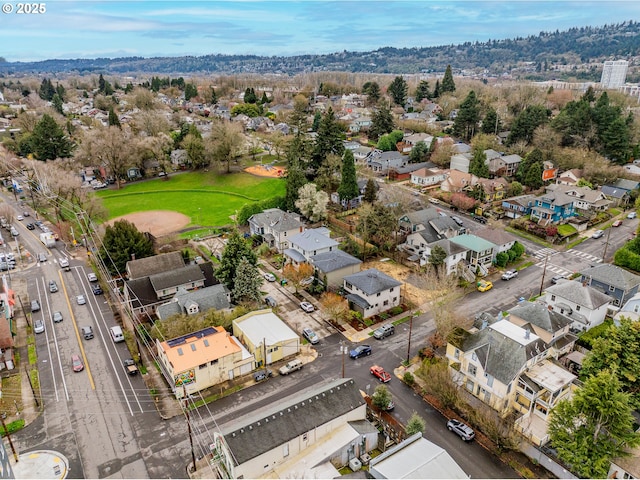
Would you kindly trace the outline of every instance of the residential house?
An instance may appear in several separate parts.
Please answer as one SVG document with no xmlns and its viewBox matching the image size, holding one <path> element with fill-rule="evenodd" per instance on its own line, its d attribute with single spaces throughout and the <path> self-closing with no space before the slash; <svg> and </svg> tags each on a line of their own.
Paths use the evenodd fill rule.
<svg viewBox="0 0 640 480">
<path fill-rule="evenodd" d="M 495 261 L 495 256 L 499 253 L 506 252 L 512 248 L 517 240 L 517 238 L 513 235 L 504 230 L 491 227 L 485 227 L 474 232 L 474 235 L 495 245 L 493 253 L 493 258 Z"/>
<path fill-rule="evenodd" d="M 279 253 L 290 247 L 290 238 L 304 231 L 304 224 L 301 219 L 300 215 L 293 213 L 283 211 L 277 208 L 264 210 L 262 213 L 252 215 L 248 220 L 251 235 L 258 235 L 262 236 L 264 242 L 268 244 L 270 248 L 276 248 Z"/>
<path fill-rule="evenodd" d="M 451 170 L 455 170 L 459 171 L 463 173 L 469 174 L 469 168 L 472 157 L 472 153 L 459 153 L 452 155 L 449 166 Z"/>
<path fill-rule="evenodd" d="M 497 177 L 513 177 L 522 161 L 522 157 L 516 154 L 505 155 L 490 149 L 484 151 L 486 158 L 486 163 L 489 168 L 490 174 Z"/>
<path fill-rule="evenodd" d="M 403 165 L 399 166 L 393 166 L 389 167 L 388 174 L 389 180 L 397 181 L 410 180 L 412 173 L 421 169 L 436 167 L 432 162 L 421 162 L 419 163 L 407 163 Z"/>
<path fill-rule="evenodd" d="M 558 282 L 558 283 L 547 288 L 544 295 L 543 300 L 546 305 L 555 312 L 564 316 L 573 323 L 571 325 L 571 330 L 575 332 L 580 332 L 588 330 L 603 323 L 609 306 L 613 298 L 589 286 L 585 283 L 567 280 Z"/>
<path fill-rule="evenodd" d="M 462 247 L 466 250 L 466 259 L 471 269 L 479 275 L 484 276 L 488 273 L 488 270 L 492 263 L 494 256 L 494 250 L 498 247 L 493 243 L 475 235 L 466 234 L 451 237 L 450 241 Z"/>
<path fill-rule="evenodd" d="M 608 479 L 631 479 L 640 478 L 640 447 L 637 447 L 628 451 L 628 455 L 617 457 L 611 460 L 611 464 L 607 476 Z"/>
<path fill-rule="evenodd" d="M 409 154 L 415 145 L 422 142 L 429 148 L 433 139 L 432 135 L 425 133 L 411 133 L 413 134 L 405 135 L 403 138 L 397 145 L 397 150 L 405 154 Z"/>
<path fill-rule="evenodd" d="M 550 192 L 535 198 L 534 205 L 531 210 L 530 219 L 544 225 L 561 223 L 566 221 L 577 214 L 574 204 L 574 199 L 566 194 L 559 192 Z"/>
<path fill-rule="evenodd" d="M 566 171 L 559 175 L 556 179 L 556 183 L 562 185 L 576 186 L 578 182 L 583 176 L 583 169 L 572 169 Z"/>
<path fill-rule="evenodd" d="M 637 293 L 627 300 L 617 313 L 613 316 L 614 324 L 619 325 L 621 317 L 625 317 L 633 321 L 637 321 L 640 320 L 640 293 Z"/>
<path fill-rule="evenodd" d="M 127 262 L 125 266 L 127 276 L 130 280 L 149 276 L 168 271 L 180 269 L 185 266 L 184 259 L 180 251 L 171 252 L 138 259 L 134 259 Z"/>
<path fill-rule="evenodd" d="M 475 175 L 455 169 L 451 169 L 447 178 L 441 183 L 440 187 L 442 191 L 454 193 L 460 192 L 468 190 L 477 184 L 478 179 Z"/>
<path fill-rule="evenodd" d="M 557 359 L 573 350 L 577 337 L 571 331 L 572 320 L 565 315 L 548 308 L 547 305 L 540 301 L 532 302 L 522 301 L 516 306 L 508 310 L 508 314 L 507 319 L 519 327 L 527 329 L 539 337 L 550 349 L 550 356 Z"/>
<path fill-rule="evenodd" d="M 612 297 L 612 305 L 619 307 L 623 305 L 637 293 L 640 285 L 640 276 L 636 275 L 620 267 L 614 265 L 601 263 L 590 267 L 580 272 L 581 276 L 580 281 Z"/>
<path fill-rule="evenodd" d="M 523 328 L 505 319 L 487 321 L 490 315 L 479 316 L 483 324 L 474 328 L 447 345 L 446 354 L 454 381 L 464 388 L 470 393 L 503 415 L 516 411 L 521 415 L 516 420 L 516 426 L 529 440 L 538 445 L 542 445 L 548 442 L 547 425 L 549 412 L 556 406 L 559 401 L 570 397 L 575 376 L 556 364 L 547 360 L 548 346 L 540 337 L 527 328 Z"/>
<path fill-rule="evenodd" d="M 308 262 L 309 257 L 323 253 L 338 250 L 339 243 L 330 238 L 330 230 L 324 227 L 306 230 L 290 238 L 290 248 L 285 249 L 283 253 L 292 264 L 297 265 Z"/>
<path fill-rule="evenodd" d="M 156 364 L 165 372 L 165 377 L 173 379 L 170 387 L 177 398 L 182 398 L 185 394 L 190 395 L 238 376 L 248 374 L 253 370 L 254 358 L 244 347 L 221 326 L 207 328 L 165 341 L 156 340 L 156 344 L 159 362 Z"/>
<path fill-rule="evenodd" d="M 612 203 L 602 191 L 593 190 L 585 186 L 580 187 L 558 184 L 551 184 L 546 187 L 546 192 L 561 192 L 573 198 L 575 208 L 584 211 L 606 211 Z"/>
<path fill-rule="evenodd" d="M 212 448 L 217 468 L 216 477 L 233 479 L 248 478 L 335 478 L 340 476 L 337 467 L 347 464 L 350 459 L 360 457 L 377 446 L 378 430 L 366 420 L 366 403 L 353 379 L 339 379 L 317 382 L 312 386 L 259 409 L 221 426 L 213 432 Z"/>
<path fill-rule="evenodd" d="M 388 175 L 390 169 L 394 169 L 406 166 L 409 162 L 409 157 L 404 155 L 397 151 L 385 152 L 378 150 L 372 150 L 367 157 L 366 162 L 367 167 L 371 169 L 375 174 L 382 175 Z"/>
<path fill-rule="evenodd" d="M 458 244 L 452 242 L 448 239 L 442 239 L 423 246 L 418 246 L 419 250 L 423 252 L 420 255 L 420 265 L 423 266 L 429 262 L 429 258 L 433 249 L 437 246 L 443 249 L 446 254 L 443 264 L 446 274 L 449 275 L 459 271 L 458 267 L 461 261 L 466 259 L 468 252 L 466 248 Z M 419 234 L 423 232 L 418 232 Z"/>
<path fill-rule="evenodd" d="M 487 202 L 499 201 L 504 197 L 508 186 L 508 182 L 504 178 L 500 177 L 492 179 L 481 178 L 477 178 L 476 182 L 476 186 L 481 186 L 483 193 L 482 201 Z"/>
<path fill-rule="evenodd" d="M 447 170 L 436 168 L 428 168 L 424 167 L 412 172 L 411 175 L 411 184 L 423 187 L 427 187 L 439 185 L 446 180 L 449 174 L 449 170 Z"/>
<path fill-rule="evenodd" d="M 520 195 L 522 196 L 512 197 L 507 199 L 503 199 L 502 206 L 506 217 L 515 219 L 524 216 L 529 215 L 534 204 L 535 200 L 535 196 L 531 195 Z"/>
<path fill-rule="evenodd" d="M 15 367 L 15 360 L 14 356 L 15 350 L 15 346 L 14 337 L 17 333 L 17 328 L 15 322 L 14 310 L 16 302 L 15 293 L 11 287 L 9 276 L 3 275 L 0 280 L 1 284 L 0 297 L 0 371 L 5 370 L 13 370 Z"/>
<path fill-rule="evenodd" d="M 406 234 L 427 229 L 430 225 L 436 229 L 440 233 L 452 226 L 457 232 L 459 228 L 451 218 L 440 214 L 439 208 L 431 207 L 427 207 L 427 208 L 420 210 L 407 213 L 401 216 L 398 220 L 398 226 L 401 231 Z"/>
<path fill-rule="evenodd" d="M 375 479 L 412 479 L 416 478 L 425 479 L 468 479 L 469 477 L 444 449 L 424 438 L 422 433 L 416 433 L 371 460 L 369 464 L 369 475 Z"/>
<path fill-rule="evenodd" d="M 231 305 L 230 290 L 222 284 L 218 284 L 200 289 L 189 291 L 183 288 L 178 291 L 171 301 L 160 305 L 156 309 L 156 313 L 159 319 L 163 320 L 178 314 L 194 315 L 211 310 L 222 310 L 229 309 Z"/>
<path fill-rule="evenodd" d="M 233 333 L 253 356 L 257 367 L 268 365 L 300 353 L 300 337 L 270 309 L 264 309 L 250 312 L 232 321 Z"/>
<path fill-rule="evenodd" d="M 348 127 L 349 131 L 353 133 L 357 133 L 364 129 L 368 129 L 371 126 L 372 122 L 371 118 L 368 116 L 359 116 L 349 123 Z"/>
<path fill-rule="evenodd" d="M 343 287 L 347 294 L 346 297 L 349 303 L 349 308 L 362 314 L 363 318 L 367 318 L 390 309 L 400 304 L 401 300 L 401 290 L 402 283 L 374 268 L 343 277 Z"/>
<path fill-rule="evenodd" d="M 356 197 L 348 201 L 346 200 L 341 200 L 338 192 L 331 193 L 330 198 L 331 202 L 337 204 L 341 204 L 343 208 L 347 209 L 350 208 L 356 208 L 362 203 L 366 189 L 368 179 L 361 179 L 357 181 L 359 191 L 359 195 Z M 376 184 L 376 191 L 378 191 L 378 188 Z"/>
<path fill-rule="evenodd" d="M 601 188 L 601 192 L 611 201 L 613 206 L 623 206 L 628 204 L 630 200 L 630 191 L 625 189 L 614 186 L 608 185 L 603 185 Z"/>
<path fill-rule="evenodd" d="M 341 250 L 337 249 L 329 252 L 321 253 L 317 255 L 313 255 L 309 257 L 309 262 L 314 268 L 318 276 L 327 287 L 335 289 L 342 287 L 344 277 L 359 272 L 362 261 Z"/>
</svg>

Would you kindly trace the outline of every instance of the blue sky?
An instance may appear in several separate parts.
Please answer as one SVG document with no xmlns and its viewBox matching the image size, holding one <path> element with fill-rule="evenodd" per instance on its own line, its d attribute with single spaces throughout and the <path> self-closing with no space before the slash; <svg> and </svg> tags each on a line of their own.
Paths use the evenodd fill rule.
<svg viewBox="0 0 640 480">
<path fill-rule="evenodd" d="M 46 12 L 41 14 L 17 14 L 18 1 L 0 0 L 4 14 L 0 12 L 0 55 L 10 61 L 29 61 L 56 58 L 85 58 L 131 56 L 165 56 L 223 54 L 287 55 L 328 53 L 345 50 L 366 51 L 386 46 L 401 47 L 421 47 L 533 35 L 543 31 L 564 30 L 573 27 L 594 26 L 640 19 L 640 2 L 634 0 L 622 1 L 578 2 L 544 0 L 536 1 L 459 1 L 363 0 L 330 2 L 321 0 L 250 1 L 242 0 L 226 2 L 177 0 L 103 1 L 45 0 Z"/>
</svg>

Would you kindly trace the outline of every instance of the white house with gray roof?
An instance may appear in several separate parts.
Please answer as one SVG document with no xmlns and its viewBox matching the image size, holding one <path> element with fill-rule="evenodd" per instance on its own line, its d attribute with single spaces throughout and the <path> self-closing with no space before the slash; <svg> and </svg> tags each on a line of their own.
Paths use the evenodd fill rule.
<svg viewBox="0 0 640 480">
<path fill-rule="evenodd" d="M 230 308 L 230 292 L 227 287 L 222 284 L 218 284 L 200 289 L 189 291 L 181 287 L 171 301 L 161 305 L 156 308 L 156 313 L 161 321 L 162 320 L 178 314 L 194 315 L 211 310 L 222 310 Z"/>
<path fill-rule="evenodd" d="M 495 255 L 494 252 L 497 247 L 494 243 L 474 235 L 468 234 L 454 236 L 450 241 L 462 247 L 467 250 L 466 259 L 471 269 L 475 269 L 479 275 L 486 275 Z"/>
<path fill-rule="evenodd" d="M 280 252 L 290 247 L 290 238 L 300 233 L 304 230 L 304 224 L 298 214 L 283 211 L 276 208 L 264 210 L 262 213 L 255 214 L 250 217 L 248 221 L 251 235 L 260 235 L 263 239 L 271 248 L 275 248 Z"/>
<path fill-rule="evenodd" d="M 284 250 L 283 253 L 293 264 L 299 264 L 307 262 L 310 257 L 319 254 L 338 250 L 339 243 L 330 238 L 330 230 L 324 227 L 313 229 L 309 229 L 295 235 L 289 239 L 290 244 L 290 248 Z"/>
<path fill-rule="evenodd" d="M 336 478 L 341 475 L 332 464 L 341 465 L 347 464 L 349 460 L 369 452 L 377 446 L 378 430 L 366 420 L 366 403 L 353 379 L 341 379 L 322 382 L 250 413 L 231 422 L 221 425 L 219 430 L 214 431 L 212 447 L 214 456 L 219 459 L 217 477 L 222 478 Z"/>
<path fill-rule="evenodd" d="M 362 261 L 341 250 L 337 249 L 330 252 L 323 253 L 309 257 L 309 262 L 314 268 L 318 274 L 320 279 L 329 287 L 337 288 L 342 286 L 344 277 L 356 273 L 360 271 Z"/>
<path fill-rule="evenodd" d="M 390 309 L 400 304 L 401 300 L 401 290 L 402 282 L 395 279 L 374 268 L 372 268 L 344 277 L 343 289 L 347 292 L 346 297 L 349 303 L 349 309 L 362 313 L 363 318 L 367 318 Z"/>
<path fill-rule="evenodd" d="M 465 260 L 468 251 L 466 248 L 447 239 L 441 239 L 426 246 L 420 258 L 420 265 L 423 266 L 429 262 L 429 258 L 434 247 L 438 246 L 444 250 L 446 254 L 446 256 L 443 264 L 447 275 L 454 273 L 458 270 L 458 266 L 461 261 Z"/>
<path fill-rule="evenodd" d="M 603 323 L 609 306 L 613 298 L 581 282 L 566 280 L 562 280 L 547 288 L 544 294 L 543 301 L 552 310 L 564 316 L 571 321 L 571 330 L 575 332 L 585 331 Z"/>
<path fill-rule="evenodd" d="M 620 267 L 614 265 L 601 263 L 590 267 L 580 272 L 581 276 L 580 281 L 612 297 L 612 305 L 619 307 L 623 305 L 632 297 L 637 293 L 640 286 L 640 276 L 632 273 Z"/>
</svg>

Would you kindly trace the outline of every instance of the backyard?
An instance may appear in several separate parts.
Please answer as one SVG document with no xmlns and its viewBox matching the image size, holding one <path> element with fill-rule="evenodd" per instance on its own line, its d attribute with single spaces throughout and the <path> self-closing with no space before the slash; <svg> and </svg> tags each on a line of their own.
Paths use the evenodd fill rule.
<svg viewBox="0 0 640 480">
<path fill-rule="evenodd" d="M 230 217 L 246 204 L 285 194 L 285 183 L 282 179 L 257 176 L 244 172 L 220 175 L 214 172 L 186 172 L 171 174 L 168 180 L 161 178 L 129 184 L 118 190 L 104 190 L 96 193 L 102 199 L 110 219 L 124 216 L 137 212 L 170 211 L 177 212 L 190 218 L 190 226 L 216 227 L 232 223 Z"/>
</svg>

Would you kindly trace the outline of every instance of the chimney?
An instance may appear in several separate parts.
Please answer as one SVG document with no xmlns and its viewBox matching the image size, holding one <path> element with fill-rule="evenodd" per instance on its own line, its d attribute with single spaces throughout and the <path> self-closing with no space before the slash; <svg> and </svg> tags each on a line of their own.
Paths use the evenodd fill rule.
<svg viewBox="0 0 640 480">
<path fill-rule="evenodd" d="M 525 339 L 530 339 L 530 333 L 529 329 L 525 329 Z"/>
</svg>

